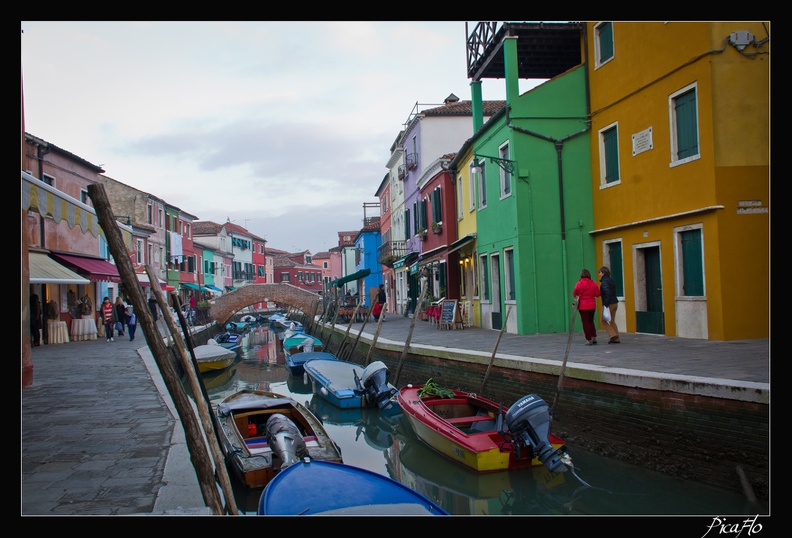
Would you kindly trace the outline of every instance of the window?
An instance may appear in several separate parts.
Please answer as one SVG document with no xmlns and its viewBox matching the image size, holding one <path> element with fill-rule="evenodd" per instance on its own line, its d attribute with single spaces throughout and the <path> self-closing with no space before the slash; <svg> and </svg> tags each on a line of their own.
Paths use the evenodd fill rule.
<svg viewBox="0 0 792 538">
<path fill-rule="evenodd" d="M 671 139 L 671 167 L 699 158 L 698 123 L 696 85 L 694 84 L 670 96 L 669 106 Z"/>
<path fill-rule="evenodd" d="M 512 181 L 512 174 L 501 167 L 500 167 L 500 182 L 501 198 L 511 195 Z M 510 161 L 510 153 L 509 144 L 508 142 L 499 147 L 499 157 L 506 161 Z"/>
<path fill-rule="evenodd" d="M 139 239 L 136 242 L 136 262 L 139 266 L 144 263 L 143 256 L 144 258 L 144 244 L 143 240 Z"/>
<path fill-rule="evenodd" d="M 618 135 L 617 124 L 613 124 L 601 130 L 599 134 L 600 142 L 600 183 L 606 185 L 620 181 L 619 168 Z"/>
<path fill-rule="evenodd" d="M 487 205 L 485 167 L 484 163 L 480 163 L 479 167 L 478 178 L 478 197 L 479 203 L 478 208 L 481 209 L 485 208 Z"/>
<path fill-rule="evenodd" d="M 481 291 L 481 300 L 485 301 L 489 301 L 490 297 L 489 290 L 489 280 L 488 261 L 486 255 L 481 255 L 479 258 L 479 264 L 480 272 L 479 270 L 480 281 L 479 288 Z"/>
<path fill-rule="evenodd" d="M 158 226 L 162 226 L 164 222 L 164 217 L 163 210 L 160 208 L 158 211 L 158 219 L 156 225 Z"/>
<path fill-rule="evenodd" d="M 153 255 L 153 245 L 149 244 L 148 246 L 147 253 L 148 254 L 147 258 L 150 262 L 154 260 Z"/>
<path fill-rule="evenodd" d="M 43 176 L 42 181 L 48 185 L 54 187 L 55 185 L 55 177 L 51 175 L 44 173 L 43 172 Z"/>
<path fill-rule="evenodd" d="M 90 206 L 91 205 L 92 205 L 90 198 L 89 198 L 87 190 L 80 189 L 80 201 L 85 204 Z"/>
<path fill-rule="evenodd" d="M 461 174 L 457 174 L 456 181 L 456 190 L 457 194 L 456 199 L 456 203 L 457 219 L 461 221 L 464 217 L 463 213 L 462 188 L 463 183 Z"/>
<path fill-rule="evenodd" d="M 411 235 L 411 230 L 410 209 L 408 208 L 406 209 L 405 210 L 405 239 L 410 239 Z"/>
<path fill-rule="evenodd" d="M 516 297 L 514 266 L 514 254 L 513 249 L 504 250 L 505 258 L 505 266 L 504 266 L 506 285 L 507 286 L 506 293 L 506 300 L 510 301 L 514 301 Z"/>
<path fill-rule="evenodd" d="M 419 215 L 420 213 L 419 226 L 421 228 L 426 229 L 428 228 L 427 207 L 427 199 L 425 198 L 420 201 Z"/>
<path fill-rule="evenodd" d="M 302 281 L 303 279 L 303 273 L 302 271 L 298 271 L 296 277 L 297 277 L 297 281 Z"/>
<path fill-rule="evenodd" d="M 678 295 L 685 296 L 705 296 L 704 285 L 703 252 L 701 227 L 683 229 L 678 234 L 678 250 L 681 260 L 681 268 Z"/>
<path fill-rule="evenodd" d="M 598 68 L 609 61 L 614 57 L 614 50 L 613 27 L 612 22 L 607 21 L 597 24 L 594 29 L 595 35 L 595 68 Z"/>
<path fill-rule="evenodd" d="M 153 215 L 152 210 L 152 206 L 151 204 L 147 204 L 146 211 L 146 221 L 148 224 L 152 224 Z"/>
<path fill-rule="evenodd" d="M 474 159 L 471 164 L 469 175 L 469 211 L 472 212 L 475 210 L 476 190 L 476 176 L 478 175 L 473 172 L 473 168 L 477 161 Z"/>
<path fill-rule="evenodd" d="M 290 274 L 287 272 L 282 272 L 280 275 L 280 282 L 290 282 Z"/>
<path fill-rule="evenodd" d="M 443 221 L 442 212 L 442 208 L 441 189 L 439 186 L 433 190 L 431 199 L 432 205 L 432 221 L 435 222 L 440 223 Z"/>
</svg>

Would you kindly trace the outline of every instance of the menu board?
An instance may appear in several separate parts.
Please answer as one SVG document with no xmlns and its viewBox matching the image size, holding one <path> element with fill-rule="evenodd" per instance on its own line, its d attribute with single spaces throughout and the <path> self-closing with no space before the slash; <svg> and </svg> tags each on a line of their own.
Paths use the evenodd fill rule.
<svg viewBox="0 0 792 538">
<path fill-rule="evenodd" d="M 448 299 L 443 301 L 440 322 L 442 324 L 454 324 L 456 320 L 456 315 L 458 308 L 458 300 L 452 300 Z"/>
</svg>

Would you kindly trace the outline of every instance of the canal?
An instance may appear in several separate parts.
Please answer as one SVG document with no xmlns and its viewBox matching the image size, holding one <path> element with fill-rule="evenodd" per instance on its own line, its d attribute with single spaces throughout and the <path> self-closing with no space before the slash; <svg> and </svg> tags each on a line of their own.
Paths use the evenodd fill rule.
<svg viewBox="0 0 792 538">
<path fill-rule="evenodd" d="M 431 498 L 452 515 L 581 516 L 615 515 L 620 516 L 739 516 L 768 515 L 767 503 L 751 503 L 744 495 L 691 481 L 669 476 L 592 453 L 571 444 L 567 445 L 575 467 L 571 472 L 552 474 L 544 468 L 483 474 L 473 472 L 435 453 L 416 437 L 404 416 L 384 417 L 376 410 L 341 410 L 311 393 L 310 384 L 303 379 L 289 376 L 276 334 L 262 326 L 251 334 L 250 345 L 239 350 L 235 364 L 224 370 L 202 375 L 212 404 L 241 389 L 259 389 L 283 394 L 307 405 L 323 422 L 328 432 L 342 449 L 344 462 L 388 476 Z M 239 484 L 235 476 L 231 474 L 239 514 L 255 515 L 262 489 L 250 490 Z"/>
</svg>

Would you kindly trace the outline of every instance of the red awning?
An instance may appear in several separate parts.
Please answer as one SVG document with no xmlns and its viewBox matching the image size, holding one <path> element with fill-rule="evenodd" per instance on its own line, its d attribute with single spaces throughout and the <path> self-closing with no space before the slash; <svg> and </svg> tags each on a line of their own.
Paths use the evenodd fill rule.
<svg viewBox="0 0 792 538">
<path fill-rule="evenodd" d="M 105 260 L 97 258 L 50 253 L 51 257 L 71 268 L 78 273 L 93 281 L 101 281 L 120 282 L 121 278 L 115 265 Z"/>
</svg>

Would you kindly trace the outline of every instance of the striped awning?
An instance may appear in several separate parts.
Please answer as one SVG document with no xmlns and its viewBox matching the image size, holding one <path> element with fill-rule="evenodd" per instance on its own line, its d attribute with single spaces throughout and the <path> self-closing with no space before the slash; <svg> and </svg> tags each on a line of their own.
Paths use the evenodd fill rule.
<svg viewBox="0 0 792 538">
<path fill-rule="evenodd" d="M 30 251 L 29 256 L 30 284 L 90 284 L 89 280 L 60 264 L 45 254 Z"/>
<path fill-rule="evenodd" d="M 56 253 L 51 253 L 50 256 L 60 263 L 62 263 L 93 281 L 107 281 L 116 283 L 121 282 L 121 278 L 115 265 L 105 260 L 97 258 L 71 255 Z"/>
<path fill-rule="evenodd" d="M 52 217 L 56 224 L 65 219 L 71 229 L 78 225 L 84 233 L 89 232 L 95 237 L 104 236 L 104 232 L 99 225 L 95 211 L 91 206 L 87 205 L 38 179 L 25 171 L 21 171 L 21 209 L 25 211 L 36 211 L 45 217 Z M 132 228 L 121 223 L 117 223 L 127 247 L 131 248 L 133 243 Z"/>
</svg>

